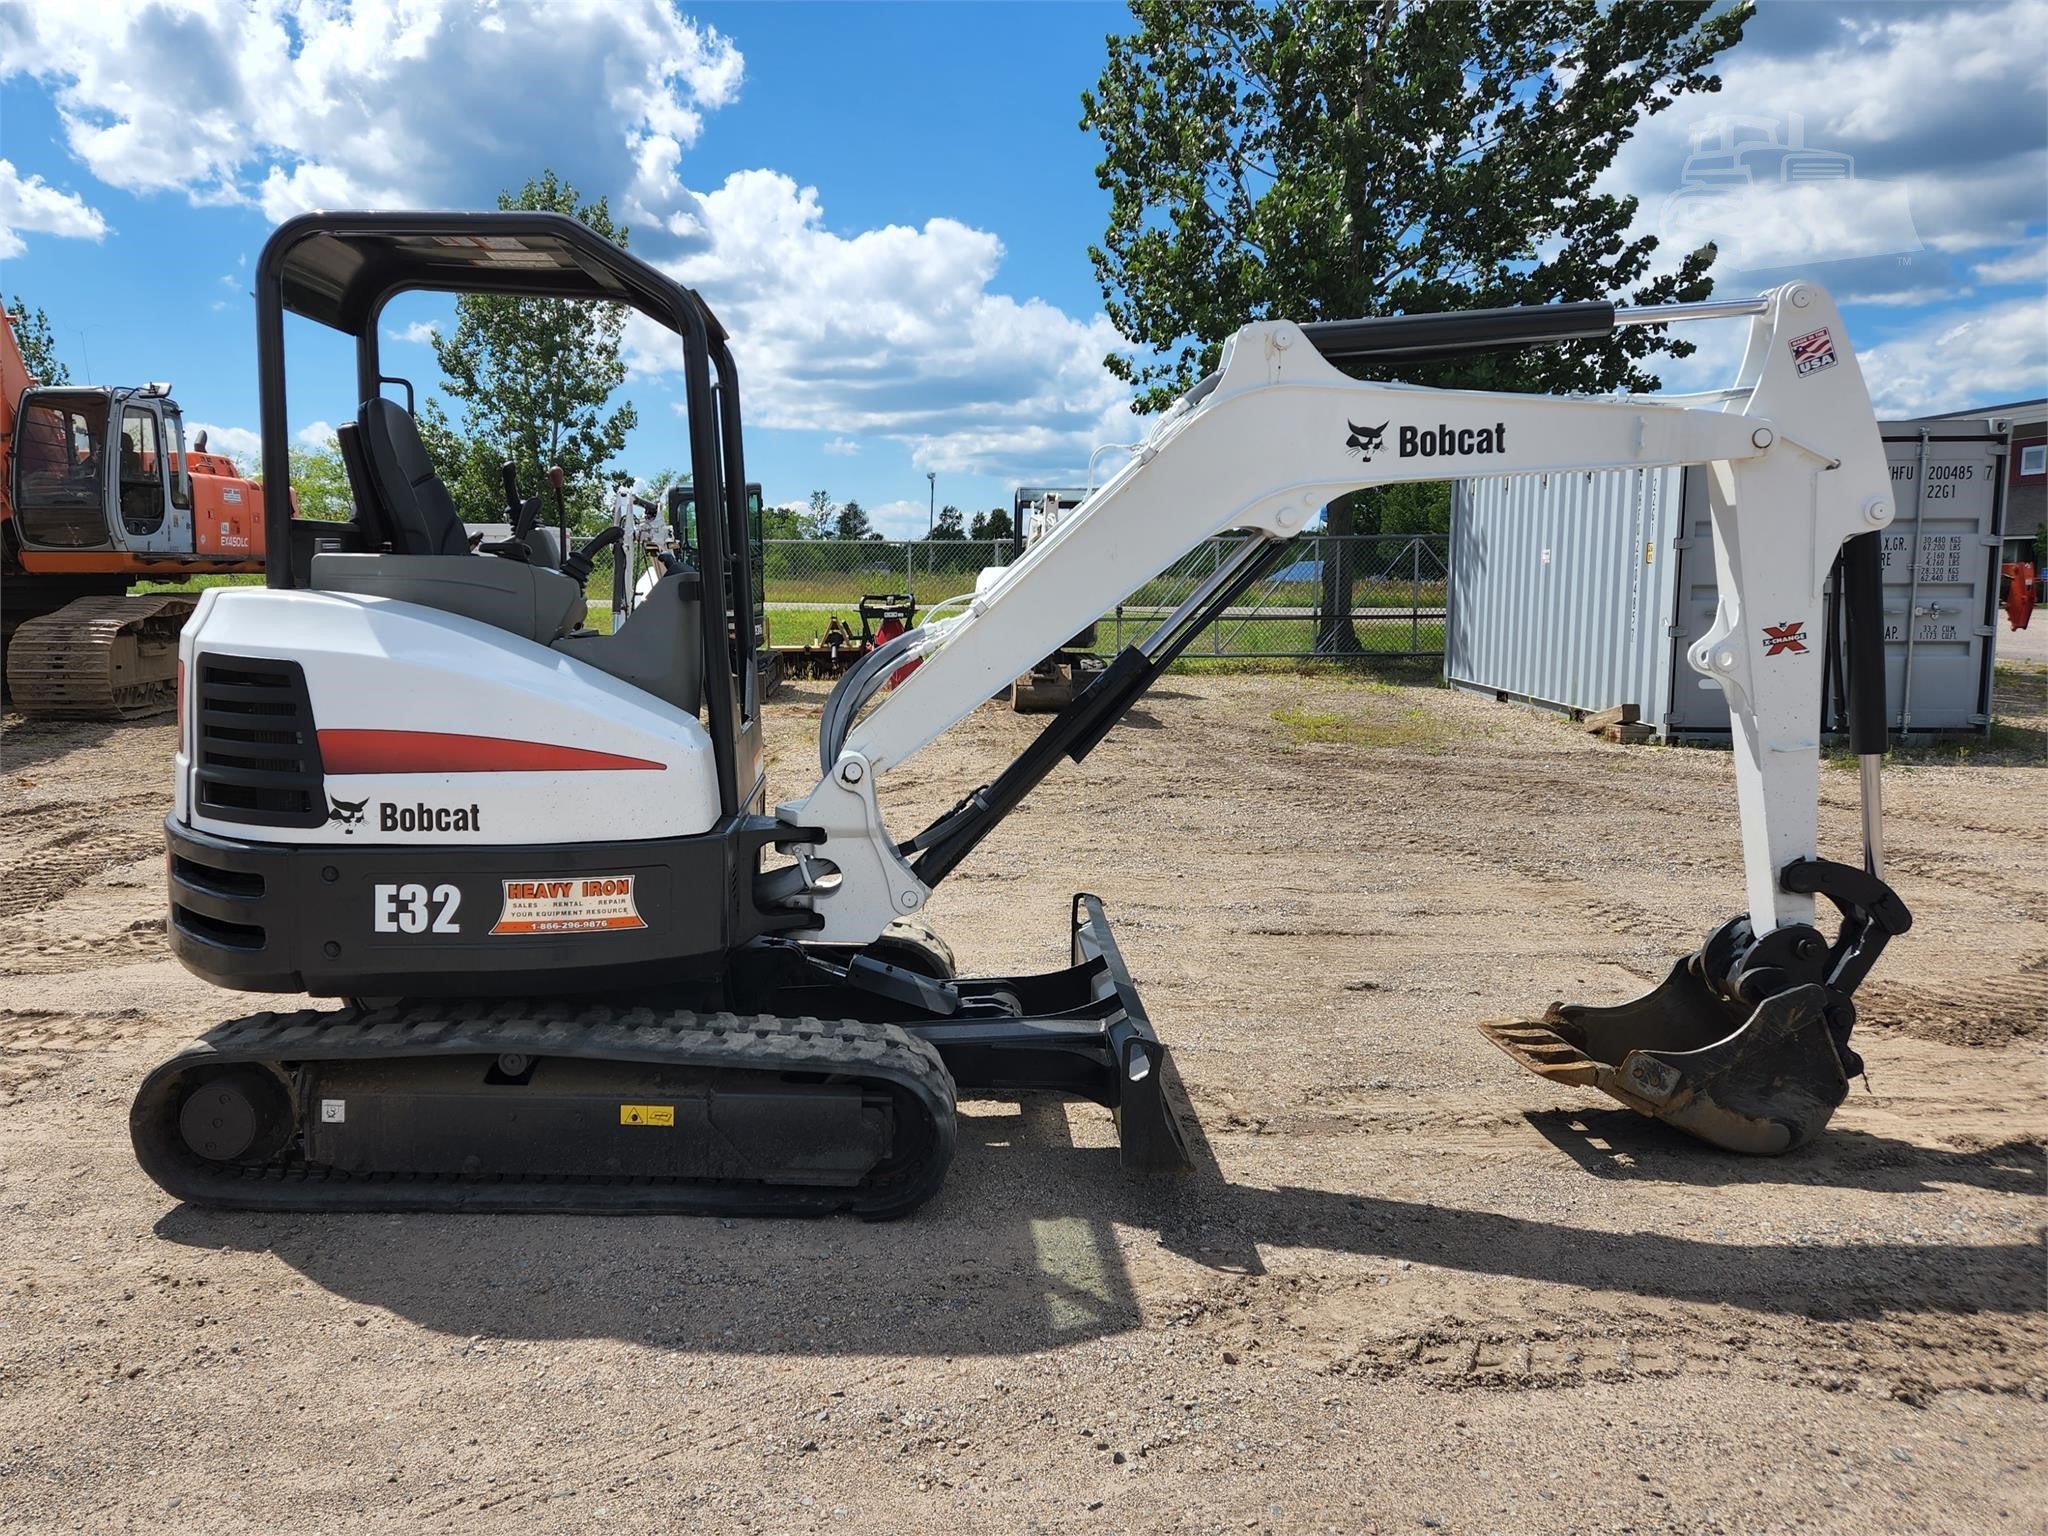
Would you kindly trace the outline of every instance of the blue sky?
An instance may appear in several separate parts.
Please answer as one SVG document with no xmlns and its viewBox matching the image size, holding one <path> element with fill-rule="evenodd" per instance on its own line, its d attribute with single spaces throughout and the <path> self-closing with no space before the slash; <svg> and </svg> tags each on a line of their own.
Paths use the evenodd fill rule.
<svg viewBox="0 0 2048 1536">
<path fill-rule="evenodd" d="M 306 206 L 487 206 L 496 190 L 550 163 L 629 217 L 636 249 L 697 285 L 735 334 L 749 421 L 749 469 L 777 502 L 822 489 L 859 499 L 891 531 L 922 531 L 929 469 L 941 500 L 972 510 L 1007 502 L 1014 483 L 1075 477 L 1094 444 L 1130 435 L 1124 392 L 1099 367 L 1114 341 L 1085 253 L 1107 210 L 1077 106 L 1125 12 L 1111 5 L 669 7 L 663 0 L 409 0 L 258 0 L 80 6 L 73 0 L 0 0 L 0 286 L 49 312 L 74 375 L 112 384 L 170 377 L 189 416 L 235 447 L 257 426 L 247 268 L 275 220 Z M 1899 416 L 2041 394 L 2048 375 L 2048 3 L 1972 5 L 1767 5 L 1721 68 L 1725 88 L 1647 122 L 1607 179 L 1642 198 L 1641 227 L 1722 242 L 1722 290 L 1747 293 L 1799 271 L 1837 291 L 1882 412 Z M 628 386 L 642 419 L 621 466 L 644 476 L 683 458 L 672 378 L 643 365 Z M 294 353 L 293 424 L 314 434 L 354 408 L 342 349 L 309 345 Z M 1734 333 L 1668 377 L 1675 387 L 1720 383 L 1733 365 Z M 386 360 L 430 389 L 437 372 L 424 344 L 392 341 Z M 1827 182 L 1792 185 L 1777 176 L 1788 154 L 1819 154 L 1836 170 Z M 393 310 L 392 330 L 444 320 L 446 304 L 418 297 Z M 1755 179 L 1730 192 L 1716 134 Z"/>
</svg>

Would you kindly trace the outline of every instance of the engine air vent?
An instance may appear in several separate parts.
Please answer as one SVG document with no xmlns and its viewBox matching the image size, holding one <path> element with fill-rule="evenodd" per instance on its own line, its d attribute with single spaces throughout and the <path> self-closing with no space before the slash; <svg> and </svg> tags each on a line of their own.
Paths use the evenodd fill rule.
<svg viewBox="0 0 2048 1536">
<path fill-rule="evenodd" d="M 264 658 L 218 657 L 201 654 L 196 695 L 196 809 L 199 816 L 222 821 L 296 827 L 318 826 L 328 819 L 323 768 L 303 670 L 298 663 Z"/>
</svg>

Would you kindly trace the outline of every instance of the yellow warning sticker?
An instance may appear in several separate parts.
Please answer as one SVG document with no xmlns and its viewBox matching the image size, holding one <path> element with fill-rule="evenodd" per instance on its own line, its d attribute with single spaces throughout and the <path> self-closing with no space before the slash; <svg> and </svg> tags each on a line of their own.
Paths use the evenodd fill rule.
<svg viewBox="0 0 2048 1536">
<path fill-rule="evenodd" d="M 675 1121 L 675 1109 L 673 1105 L 649 1105 L 621 1104 L 620 1109 L 620 1125 L 674 1126 Z"/>
</svg>

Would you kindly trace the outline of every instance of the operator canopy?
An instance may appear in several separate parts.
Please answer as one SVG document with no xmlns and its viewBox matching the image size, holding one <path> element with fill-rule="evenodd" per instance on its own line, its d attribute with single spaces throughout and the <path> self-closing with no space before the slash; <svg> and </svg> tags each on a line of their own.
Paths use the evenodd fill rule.
<svg viewBox="0 0 2048 1536">
<path fill-rule="evenodd" d="M 369 335 L 384 304 L 398 292 L 421 289 L 625 303 L 678 331 L 697 320 L 717 339 L 726 333 L 697 295 L 570 216 L 556 213 L 516 211 L 491 213 L 312 213 L 282 226 L 265 249 L 276 268 L 262 275 L 280 284 L 284 309 L 354 336 Z"/>
</svg>

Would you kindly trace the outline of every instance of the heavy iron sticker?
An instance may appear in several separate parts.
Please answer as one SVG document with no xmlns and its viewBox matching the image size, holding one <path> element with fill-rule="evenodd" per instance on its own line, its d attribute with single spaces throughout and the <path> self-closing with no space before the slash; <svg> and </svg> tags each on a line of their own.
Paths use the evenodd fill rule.
<svg viewBox="0 0 2048 1536">
<path fill-rule="evenodd" d="M 646 927 L 635 902 L 635 876 L 627 874 L 534 879 L 504 879 L 502 913 L 490 931 L 492 935 L 554 934 L 639 929 Z"/>
</svg>

